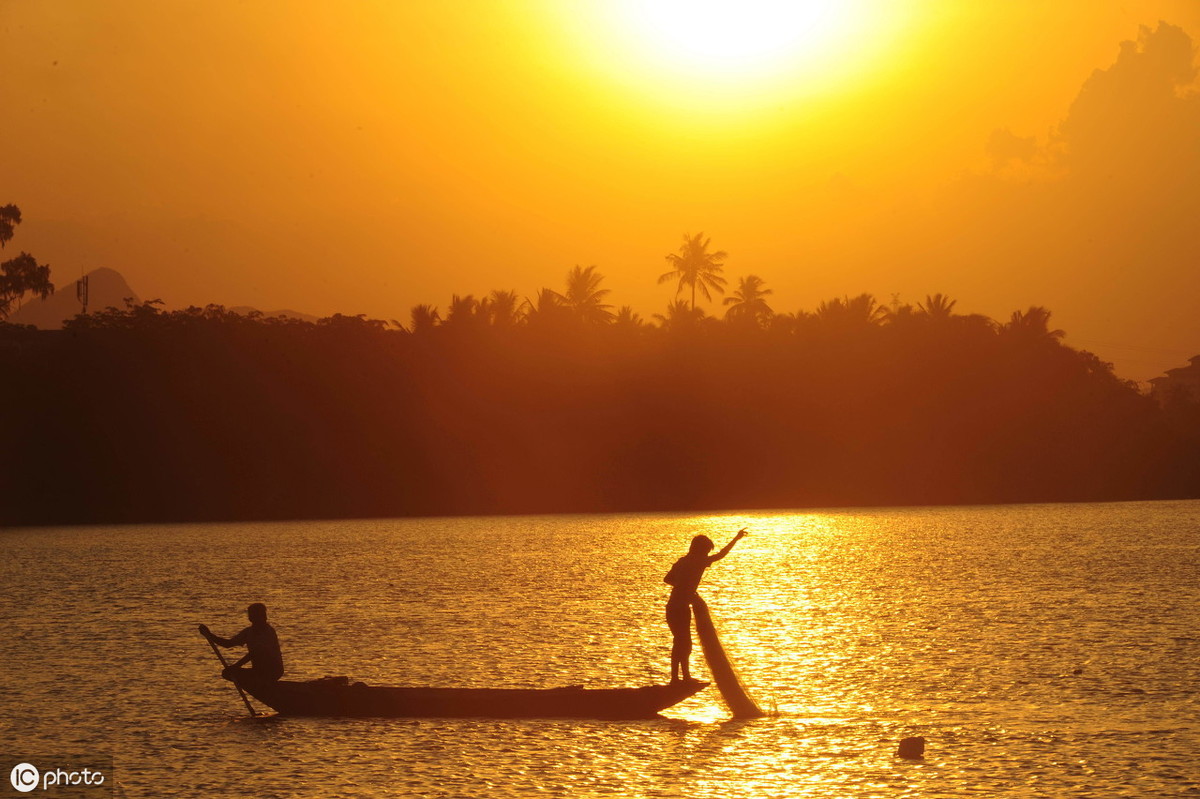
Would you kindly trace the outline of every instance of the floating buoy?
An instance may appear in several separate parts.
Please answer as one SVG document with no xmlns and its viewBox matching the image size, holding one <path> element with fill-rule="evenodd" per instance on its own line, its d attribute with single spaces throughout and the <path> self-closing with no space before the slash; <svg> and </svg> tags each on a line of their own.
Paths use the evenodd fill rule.
<svg viewBox="0 0 1200 799">
<path fill-rule="evenodd" d="M 925 747 L 926 739 L 920 736 L 906 737 L 900 741 L 898 749 L 896 753 L 898 757 L 908 759 L 923 759 Z"/>
</svg>

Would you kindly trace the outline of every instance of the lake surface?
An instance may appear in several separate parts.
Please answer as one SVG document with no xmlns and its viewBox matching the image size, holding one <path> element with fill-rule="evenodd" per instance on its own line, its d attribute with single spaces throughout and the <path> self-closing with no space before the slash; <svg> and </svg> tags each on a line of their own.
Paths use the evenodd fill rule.
<svg viewBox="0 0 1200 799">
<path fill-rule="evenodd" d="M 1 530 L 0 755 L 11 757 L 111 754 L 121 796 L 384 797 L 628 796 L 637 797 L 1200 796 L 1200 502 L 1176 502 L 672 515 L 555 516 Z M 695 533 L 706 532 L 721 546 L 742 525 L 752 533 L 708 573 L 701 587 L 744 682 L 772 717 L 732 722 L 712 687 L 654 721 L 250 719 L 195 626 L 202 621 L 227 637 L 243 627 L 248 602 L 267 602 L 293 679 L 342 674 L 377 684 L 542 687 L 579 683 L 600 687 L 664 682 L 670 669 L 663 575 Z M 896 759 L 896 742 L 910 734 L 927 737 L 924 761 Z M 692 670 L 708 674 L 697 645 Z"/>
</svg>

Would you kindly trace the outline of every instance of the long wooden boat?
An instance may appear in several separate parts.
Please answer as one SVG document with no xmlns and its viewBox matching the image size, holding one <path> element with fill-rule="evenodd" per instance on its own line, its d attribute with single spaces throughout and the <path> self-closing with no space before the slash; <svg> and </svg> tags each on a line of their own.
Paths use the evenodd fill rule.
<svg viewBox="0 0 1200 799">
<path fill-rule="evenodd" d="M 327 677 L 319 680 L 266 682 L 253 679 L 252 675 L 239 675 L 234 679 L 249 694 L 282 715 L 340 717 L 457 717 L 635 719 L 655 718 L 660 711 L 677 704 L 702 690 L 708 683 L 694 680 L 632 688 L 589 689 L 577 686 L 548 689 L 444 688 L 372 686 L 343 677 Z"/>
</svg>

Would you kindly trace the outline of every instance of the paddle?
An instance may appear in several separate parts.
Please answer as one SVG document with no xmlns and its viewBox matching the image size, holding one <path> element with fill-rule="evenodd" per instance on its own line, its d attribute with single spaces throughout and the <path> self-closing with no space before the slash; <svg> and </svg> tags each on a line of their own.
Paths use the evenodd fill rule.
<svg viewBox="0 0 1200 799">
<path fill-rule="evenodd" d="M 255 718 L 258 715 L 240 685 L 234 679 L 233 682 L 250 715 Z M 209 643 L 214 652 L 223 666 L 223 670 L 228 668 L 227 662 L 215 642 L 211 640 L 208 636 L 204 636 Z"/>
</svg>

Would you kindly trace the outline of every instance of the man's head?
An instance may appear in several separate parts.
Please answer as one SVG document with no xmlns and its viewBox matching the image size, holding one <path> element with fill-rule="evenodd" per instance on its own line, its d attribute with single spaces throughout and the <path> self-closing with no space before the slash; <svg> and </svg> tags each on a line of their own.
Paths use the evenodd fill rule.
<svg viewBox="0 0 1200 799">
<path fill-rule="evenodd" d="M 714 547 L 713 541 L 706 535 L 701 534 L 695 536 L 692 540 L 690 545 L 689 554 L 698 554 L 707 555 Z"/>
<path fill-rule="evenodd" d="M 267 609 L 264 603 L 253 603 L 247 607 L 248 618 L 252 624 L 260 624 L 267 622 Z"/>
</svg>

